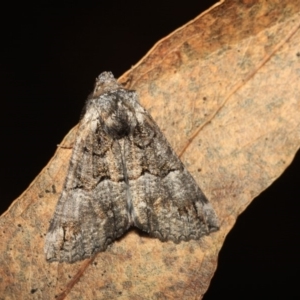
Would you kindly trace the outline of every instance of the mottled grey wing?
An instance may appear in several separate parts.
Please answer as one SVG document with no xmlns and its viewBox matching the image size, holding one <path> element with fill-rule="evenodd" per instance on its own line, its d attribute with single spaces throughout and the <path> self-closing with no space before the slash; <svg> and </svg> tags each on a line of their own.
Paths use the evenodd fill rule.
<svg viewBox="0 0 300 300">
<path fill-rule="evenodd" d="M 149 114 L 145 110 L 142 122 L 138 123 L 125 149 L 126 153 L 126 162 L 131 162 L 140 161 L 138 173 L 142 175 L 137 177 L 137 168 L 132 164 L 126 164 L 128 175 L 132 201 L 132 216 L 135 226 L 155 237 L 163 241 L 170 240 L 177 242 L 184 240 L 197 239 L 202 236 L 218 229 L 218 222 L 214 210 L 204 195 L 191 175 L 186 169 L 169 144 Z"/>
<path fill-rule="evenodd" d="M 99 119 L 91 117 L 87 114 L 80 124 L 71 159 L 67 177 L 46 237 L 45 248 L 46 260 L 51 261 L 65 261 L 70 263 L 87 258 L 97 252 L 105 250 L 107 246 L 124 233 L 130 225 L 127 204 L 127 189 L 124 179 L 124 174 L 120 147 L 119 143 L 115 141 L 102 130 Z"/>
</svg>

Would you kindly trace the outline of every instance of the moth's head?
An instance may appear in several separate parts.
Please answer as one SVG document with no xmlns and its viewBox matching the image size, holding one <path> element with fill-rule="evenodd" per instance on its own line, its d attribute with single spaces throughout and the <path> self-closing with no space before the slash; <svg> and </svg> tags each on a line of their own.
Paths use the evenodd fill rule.
<svg viewBox="0 0 300 300">
<path fill-rule="evenodd" d="M 104 72 L 100 74 L 96 79 L 95 87 L 93 92 L 92 97 L 96 97 L 108 91 L 116 90 L 121 88 L 117 81 L 114 77 L 112 73 L 113 72 Z"/>
</svg>

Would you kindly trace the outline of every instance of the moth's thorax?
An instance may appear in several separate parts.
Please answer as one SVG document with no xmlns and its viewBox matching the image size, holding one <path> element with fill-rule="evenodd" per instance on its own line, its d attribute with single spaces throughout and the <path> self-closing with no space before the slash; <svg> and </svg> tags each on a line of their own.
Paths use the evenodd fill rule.
<svg viewBox="0 0 300 300">
<path fill-rule="evenodd" d="M 135 127 L 136 127 L 137 123 L 136 117 L 133 112 L 126 107 L 122 101 L 118 101 L 115 110 L 111 111 L 110 115 L 106 118 L 104 122 L 104 126 L 106 127 L 106 132 L 111 136 L 117 139 L 125 137 L 123 136 L 128 136 L 133 132 Z"/>
<path fill-rule="evenodd" d="M 110 91 L 89 99 L 87 106 L 87 111 L 86 115 L 87 119 L 86 122 L 95 122 L 101 124 L 101 128 L 110 136 L 115 139 L 119 139 L 132 133 L 137 125 L 139 119 L 140 122 L 143 118 L 139 112 L 136 112 L 135 106 L 135 102 L 129 101 L 128 98 L 128 91 L 119 88 L 113 91 Z"/>
</svg>

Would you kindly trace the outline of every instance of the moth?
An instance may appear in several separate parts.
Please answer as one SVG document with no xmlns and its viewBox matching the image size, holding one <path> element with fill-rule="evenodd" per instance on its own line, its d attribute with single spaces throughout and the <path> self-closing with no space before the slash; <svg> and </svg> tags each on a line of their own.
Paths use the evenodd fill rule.
<svg viewBox="0 0 300 300">
<path fill-rule="evenodd" d="M 47 261 L 55 261 L 72 263 L 90 257 L 98 252 L 106 250 L 107 246 L 120 237 L 131 227 L 135 227 L 162 241 L 172 241 L 176 243 L 193 239 L 197 239 L 218 229 L 218 219 L 211 205 L 191 175 L 177 156 L 148 112 L 139 104 L 137 91 L 124 89 L 116 80 L 111 72 L 102 72 L 96 80 L 95 89 L 86 102 L 85 113 L 80 121 L 65 182 L 46 236 L 44 251 Z"/>
</svg>

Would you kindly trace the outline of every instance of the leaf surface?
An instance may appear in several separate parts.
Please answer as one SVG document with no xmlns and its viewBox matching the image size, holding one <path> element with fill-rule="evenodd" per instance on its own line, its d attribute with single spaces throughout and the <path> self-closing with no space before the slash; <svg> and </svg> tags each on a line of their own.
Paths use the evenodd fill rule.
<svg viewBox="0 0 300 300">
<path fill-rule="evenodd" d="M 300 2 L 295 0 L 281 1 L 230 0 L 220 3 L 157 43 L 141 61 L 119 79 L 126 87 L 139 91 L 141 104 L 149 111 L 214 207 L 221 223 L 221 230 L 199 240 L 175 244 L 171 242 L 163 243 L 132 230 L 108 249 L 89 260 L 72 264 L 47 263 L 43 254 L 44 239 L 66 175 L 71 150 L 60 146 L 53 158 L 29 187 L 0 218 L 0 270 L 1 274 L 0 289 L 2 297 L 29 299 L 54 299 L 106 299 L 198 299 L 203 296 L 217 266 L 217 257 L 226 235 L 235 223 L 237 217 L 255 197 L 268 187 L 290 164 L 300 144 L 300 87 L 299 83 L 300 69 Z M 71 146 L 77 131 L 74 127 L 63 141 L 62 146 Z"/>
</svg>

